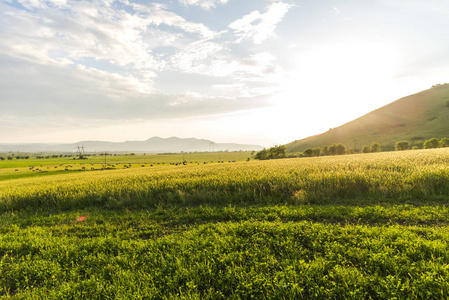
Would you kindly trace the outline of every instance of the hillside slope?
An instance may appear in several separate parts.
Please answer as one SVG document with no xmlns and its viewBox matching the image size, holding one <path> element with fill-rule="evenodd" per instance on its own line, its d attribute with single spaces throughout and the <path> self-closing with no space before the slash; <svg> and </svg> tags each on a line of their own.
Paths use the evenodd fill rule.
<svg viewBox="0 0 449 300">
<path fill-rule="evenodd" d="M 356 151 L 361 149 L 364 145 L 369 145 L 374 142 L 379 142 L 382 146 L 383 150 L 394 150 L 395 143 L 400 140 L 408 140 L 411 144 L 421 147 L 424 140 L 436 137 L 437 138 L 449 137 L 449 84 L 444 84 L 400 99 L 341 126 L 321 134 L 292 142 L 286 145 L 288 152 L 301 152 L 308 148 L 319 147 L 336 143 L 343 143 L 348 148 L 354 148 Z"/>
</svg>

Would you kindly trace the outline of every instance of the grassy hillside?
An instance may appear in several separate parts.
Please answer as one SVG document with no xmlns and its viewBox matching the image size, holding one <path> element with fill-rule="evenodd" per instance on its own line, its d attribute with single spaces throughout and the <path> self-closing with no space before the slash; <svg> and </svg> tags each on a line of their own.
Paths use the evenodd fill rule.
<svg viewBox="0 0 449 300">
<path fill-rule="evenodd" d="M 374 142 L 379 142 L 384 150 L 394 150 L 395 143 L 400 140 L 407 140 L 413 145 L 421 145 L 425 139 L 449 137 L 449 85 L 445 84 L 407 97 L 402 98 L 394 102 L 369 113 L 357 119 L 322 134 L 295 141 L 286 145 L 288 152 L 301 152 L 308 148 L 319 147 L 336 143 L 343 143 L 349 148 L 353 148 L 359 150 L 365 145 L 369 145 Z"/>
</svg>

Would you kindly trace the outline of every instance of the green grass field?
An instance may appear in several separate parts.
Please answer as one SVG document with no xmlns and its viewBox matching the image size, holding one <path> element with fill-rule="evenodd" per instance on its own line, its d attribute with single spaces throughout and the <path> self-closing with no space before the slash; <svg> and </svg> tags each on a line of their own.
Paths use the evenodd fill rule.
<svg viewBox="0 0 449 300">
<path fill-rule="evenodd" d="M 171 154 L 147 155 L 120 155 L 96 156 L 87 156 L 87 159 L 61 158 L 37 159 L 33 157 L 29 159 L 11 160 L 0 161 L 0 181 L 5 180 L 30 177 L 34 177 L 68 173 L 75 171 L 97 171 L 106 169 L 111 170 L 140 167 L 152 167 L 162 165 L 167 165 L 185 162 L 190 165 L 195 164 L 195 165 L 207 163 L 226 163 L 246 160 L 252 157 L 250 152 L 245 151 L 243 152 L 224 152 Z"/>
<path fill-rule="evenodd" d="M 11 168 L 21 168 L 10 165 L 1 169 L 0 196 L 0 298 L 20 299 L 347 299 L 440 299 L 449 297 L 449 150 L 443 149 L 247 162 L 244 155 L 234 163 L 217 163 L 218 159 L 206 158 L 184 165 L 163 164 L 152 161 L 154 167 L 141 167 L 142 161 L 130 168 L 118 168 L 101 171 L 62 171 L 53 175 L 8 178 Z"/>
</svg>

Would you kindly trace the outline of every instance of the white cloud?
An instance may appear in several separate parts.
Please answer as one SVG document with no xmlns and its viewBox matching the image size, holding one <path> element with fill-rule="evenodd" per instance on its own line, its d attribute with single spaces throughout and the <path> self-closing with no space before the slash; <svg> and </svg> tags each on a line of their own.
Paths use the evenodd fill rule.
<svg viewBox="0 0 449 300">
<path fill-rule="evenodd" d="M 113 1 L 103 2 L 68 2 L 64 10 L 56 9 L 52 3 L 66 4 L 62 1 L 41 1 L 27 2 L 33 10 L 27 11 L 0 4 L 4 30 L 0 34 L 0 53 L 54 69 L 57 65 L 62 66 L 74 66 L 88 78 L 97 77 L 109 82 L 117 80 L 123 83 L 116 85 L 129 92 L 134 88 L 136 92 L 145 94 L 160 93 L 155 86 L 159 71 L 168 70 L 190 74 L 199 74 L 216 78 L 228 78 L 227 84 L 247 84 L 246 88 L 239 89 L 240 93 L 233 93 L 237 97 L 250 97 L 262 94 L 267 94 L 272 87 L 268 82 L 282 70 L 274 63 L 274 57 L 262 53 L 250 55 L 243 59 L 234 55 L 229 47 L 232 43 L 232 36 L 225 31 L 217 33 L 210 30 L 203 24 L 188 21 L 184 18 L 168 10 L 163 4 L 126 4 L 120 5 Z M 276 3 L 269 7 L 267 13 L 263 15 L 263 20 L 267 22 L 274 19 L 280 4 Z M 201 93 L 216 97 L 218 93 L 213 89 L 206 93 L 204 86 Z M 172 31 L 169 27 L 178 28 Z M 126 82 L 128 87 L 121 86 Z M 166 47 L 160 52 L 160 47 Z M 44 70 L 41 76 L 47 74 Z M 121 94 L 124 98 L 129 95 Z M 193 87 L 191 90 L 199 91 Z"/>
<path fill-rule="evenodd" d="M 17 62 L 0 55 L 0 87 L 1 93 L 0 112 L 7 112 L 11 115 L 20 115 L 27 118 L 39 117 L 44 119 L 49 117 L 68 118 L 91 121 L 97 120 L 125 120 L 158 119 L 220 113 L 250 108 L 259 105 L 251 99 L 215 97 L 187 92 L 169 95 L 160 93 L 148 88 L 141 80 L 132 76 L 124 76 L 119 74 L 106 72 L 81 66 L 40 65 L 27 62 Z"/>
<path fill-rule="evenodd" d="M 199 34 L 203 38 L 211 38 L 216 34 L 202 23 L 189 22 L 184 18 L 176 14 L 165 9 L 164 5 L 158 4 L 132 4 L 132 7 L 139 12 L 146 14 L 145 19 L 150 24 L 159 25 L 163 24 L 176 27 L 186 32 Z"/>
<path fill-rule="evenodd" d="M 172 12 L 165 10 L 163 6 L 155 4 L 141 5 L 133 4 L 134 13 L 130 13 L 119 7 L 111 7 L 100 2 L 71 2 L 64 11 L 46 6 L 47 1 L 32 0 L 26 5 L 34 7 L 34 12 L 28 12 L 3 5 L 0 14 L 4 20 L 5 27 L 1 35 L 2 48 L 1 52 L 35 61 L 48 62 L 51 58 L 48 53 L 62 52 L 67 59 L 74 61 L 84 58 L 111 61 L 119 65 L 140 69 L 146 68 L 154 70 L 158 70 L 164 63 L 152 55 L 153 47 L 158 47 L 164 43 L 146 43 L 145 37 L 149 37 L 148 33 L 153 32 L 152 38 L 159 36 L 158 40 L 168 43 L 182 37 L 182 33 L 198 35 L 202 38 L 211 38 L 216 34 L 201 23 L 189 22 Z M 162 24 L 181 30 L 181 32 L 162 31 L 157 28 Z"/>
<path fill-rule="evenodd" d="M 172 11 L 165 5 L 155 3 L 141 4 L 110 0 L 76 1 L 52 0 L 20 0 L 22 7 L 13 2 L 0 1 L 0 112 L 7 112 L 11 116 L 0 122 L 0 128 L 15 128 L 21 132 L 33 124 L 46 128 L 67 126 L 71 128 L 77 123 L 83 123 L 87 126 L 99 126 L 113 122 L 129 122 L 139 120 L 158 119 L 221 114 L 268 105 L 268 96 L 276 92 L 278 82 L 283 73 L 274 56 L 263 50 L 253 49 L 235 50 L 235 35 L 228 31 L 214 31 L 203 23 L 193 22 L 186 17 Z M 283 4 L 273 2 L 260 17 L 260 23 L 271 24 L 272 36 L 277 23 L 282 19 L 278 11 Z M 225 4 L 227 0 L 215 1 L 186 1 L 186 5 L 195 5 L 208 9 L 220 4 Z M 172 74 L 183 80 L 188 77 L 200 78 L 205 80 L 188 79 L 182 82 L 182 87 L 174 91 L 167 87 L 178 85 L 176 80 L 163 74 Z M 255 40 L 264 38 L 255 34 Z"/>
<path fill-rule="evenodd" d="M 192 73 L 203 74 L 213 76 L 217 76 L 214 66 L 221 63 L 223 57 L 223 53 L 226 49 L 225 45 L 211 41 L 201 40 L 192 43 L 181 49 L 174 55 L 170 58 L 170 64 L 172 68 L 188 73 Z"/>
<path fill-rule="evenodd" d="M 217 4 L 225 4 L 230 0 L 180 0 L 180 1 L 182 4 L 187 6 L 188 5 L 200 6 L 202 8 L 206 10 L 210 10 L 212 8 L 216 7 Z"/>
<path fill-rule="evenodd" d="M 265 13 L 261 13 L 258 11 L 254 11 L 231 23 L 228 27 L 234 30 L 238 38 L 238 43 L 245 39 L 251 39 L 254 43 L 259 44 L 271 37 L 275 36 L 274 32 L 278 23 L 281 22 L 284 16 L 293 5 L 281 2 L 276 2 L 268 6 Z"/>
</svg>

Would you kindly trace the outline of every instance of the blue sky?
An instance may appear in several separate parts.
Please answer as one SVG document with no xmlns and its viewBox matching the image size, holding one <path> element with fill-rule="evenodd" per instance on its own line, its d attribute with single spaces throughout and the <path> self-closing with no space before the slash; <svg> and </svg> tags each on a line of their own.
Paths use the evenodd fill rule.
<svg viewBox="0 0 449 300">
<path fill-rule="evenodd" d="M 399 98 L 429 88 L 434 84 L 449 81 L 449 1 L 387 0 L 303 0 L 202 0 L 132 1 L 0 0 L 0 143 L 52 142 L 59 143 L 86 140 L 144 140 L 153 136 L 168 137 L 172 136 L 205 138 L 220 142 L 256 143 L 266 146 L 288 142 L 322 132 L 343 124 Z"/>
</svg>

